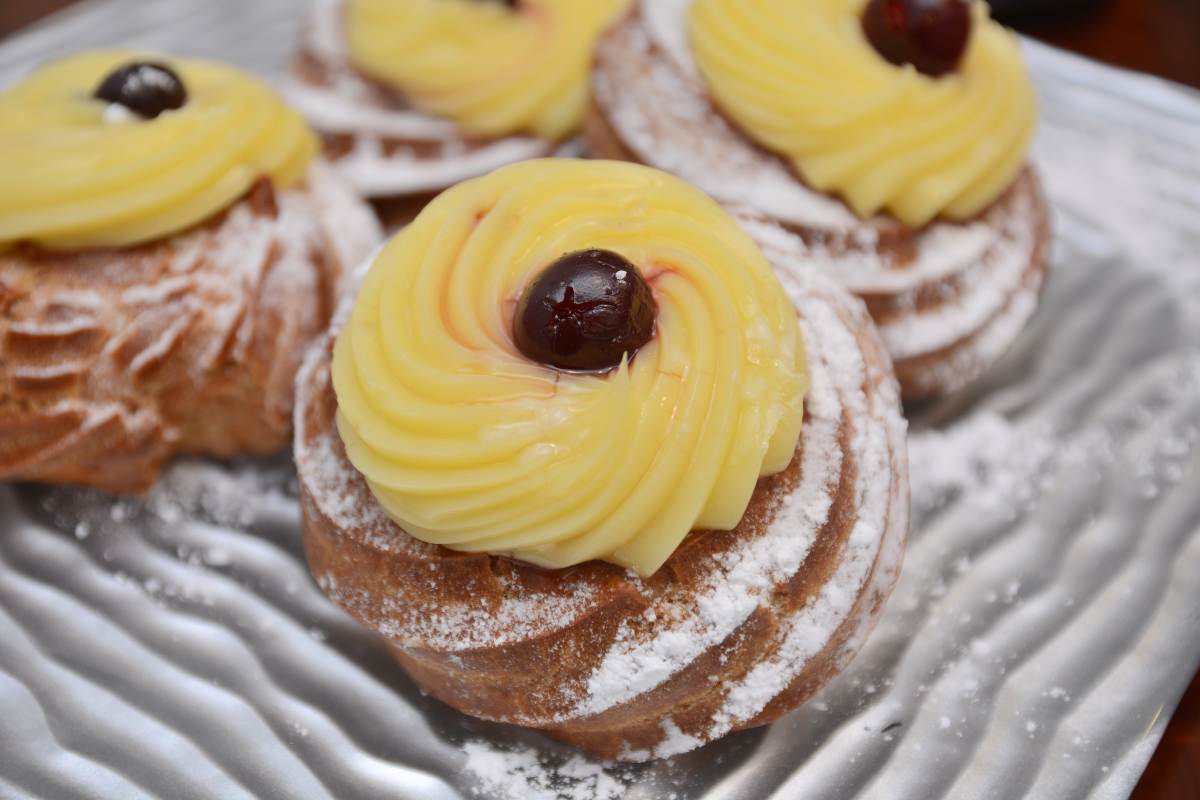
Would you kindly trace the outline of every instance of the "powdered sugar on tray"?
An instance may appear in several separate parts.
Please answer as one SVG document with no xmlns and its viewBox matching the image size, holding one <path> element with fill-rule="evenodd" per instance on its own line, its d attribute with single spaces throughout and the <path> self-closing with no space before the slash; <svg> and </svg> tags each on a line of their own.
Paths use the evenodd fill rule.
<svg viewBox="0 0 1200 800">
<path fill-rule="evenodd" d="M 293 475 L 288 463 L 280 460 L 270 464 L 259 461 L 238 463 L 226 466 L 199 459 L 183 459 L 174 463 L 164 473 L 145 500 L 146 505 L 164 520 L 172 521 L 187 517 L 199 518 L 230 527 L 242 528 L 252 523 L 256 505 L 247 499 L 273 497 L 285 503 L 293 493 Z"/>
<path fill-rule="evenodd" d="M 909 440 L 913 500 L 915 508 L 929 510 L 956 496 L 969 495 L 972 501 L 989 508 L 1020 508 L 1036 498 L 1038 477 L 1058 448 L 1057 440 L 1048 431 L 1019 426 L 1002 416 L 991 413 L 981 413 L 960 424 L 945 430 L 928 430 L 914 433 Z"/>
<path fill-rule="evenodd" d="M 480 741 L 468 741 L 463 748 L 467 756 L 465 769 L 478 780 L 471 792 L 473 796 L 490 800 L 620 800 L 629 790 L 628 784 L 614 775 L 620 768 L 603 765 L 576 754 L 564 759 L 550 757 L 538 750 L 500 750 L 488 743 Z"/>
</svg>

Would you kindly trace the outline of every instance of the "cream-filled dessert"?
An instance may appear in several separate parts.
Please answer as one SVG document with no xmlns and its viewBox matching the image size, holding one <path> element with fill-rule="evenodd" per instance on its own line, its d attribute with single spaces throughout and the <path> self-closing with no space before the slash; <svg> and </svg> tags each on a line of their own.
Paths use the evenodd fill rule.
<svg viewBox="0 0 1200 800">
<path fill-rule="evenodd" d="M 120 492 L 147 489 L 166 458 L 176 452 L 234 455 L 277 451 L 289 439 L 293 380 L 303 348 L 325 327 L 343 270 L 365 256 L 380 237 L 378 224 L 352 191 L 315 158 L 318 143 L 301 118 L 259 80 L 223 64 L 99 50 L 52 62 L 0 95 L 0 172 L 7 180 L 0 201 L 0 478 L 82 483 Z"/>
<path fill-rule="evenodd" d="M 800 4 L 775 0 L 645 0 L 598 45 L 588 140 L 594 152 L 667 169 L 697 184 L 733 210 L 762 246 L 817 265 L 866 301 L 892 354 L 906 397 L 928 397 L 962 387 L 1006 351 L 1035 309 L 1048 255 L 1049 211 L 1026 157 L 1037 119 L 1034 95 L 1015 36 L 990 20 L 985 3 L 960 0 L 820 0 Z"/>
<path fill-rule="evenodd" d="M 324 136 L 326 153 L 362 193 L 375 198 L 433 193 L 511 162 L 552 154 L 578 132 L 587 105 L 587 80 L 594 41 L 630 4 L 623 0 L 317 0 L 286 92 Z"/>
<path fill-rule="evenodd" d="M 340 315 L 328 341 L 315 347 L 299 379 L 296 444 L 308 561 L 320 585 L 356 618 L 385 635 L 401 665 L 427 692 L 470 714 L 540 729 L 604 757 L 640 761 L 694 747 L 737 729 L 767 723 L 806 699 L 854 655 L 895 581 L 908 525 L 907 467 L 898 390 L 885 352 L 861 305 L 811 269 L 774 269 L 758 246 L 715 201 L 670 175 L 638 165 L 604 161 L 536 160 L 503 168 L 443 193 L 371 260 L 361 287 Z"/>
</svg>

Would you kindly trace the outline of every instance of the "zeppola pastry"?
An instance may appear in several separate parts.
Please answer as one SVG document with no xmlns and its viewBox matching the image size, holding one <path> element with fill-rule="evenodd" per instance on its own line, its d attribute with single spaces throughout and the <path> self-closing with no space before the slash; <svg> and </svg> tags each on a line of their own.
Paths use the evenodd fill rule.
<svg viewBox="0 0 1200 800">
<path fill-rule="evenodd" d="M 169 455 L 180 452 L 225 455 L 275 452 L 289 441 L 294 376 L 305 347 L 325 329 L 343 271 L 364 258 L 382 237 L 376 220 L 348 186 L 317 160 L 315 135 L 263 83 L 225 65 L 180 59 L 149 60 L 139 53 L 89 52 L 49 64 L 0 96 L 0 172 L 6 184 L 0 199 L 0 478 L 85 484 L 121 493 L 146 490 Z"/>
<path fill-rule="evenodd" d="M 957 389 L 979 375 L 1009 347 L 1035 310 L 1048 256 L 1049 222 L 1046 202 L 1026 155 L 1036 122 L 1036 103 L 1016 38 L 991 20 L 983 0 L 804 0 L 639 0 L 629 16 L 600 39 L 592 81 L 593 104 L 587 127 L 587 143 L 597 155 L 636 161 L 679 174 L 730 207 L 757 241 L 780 259 L 819 266 L 865 301 L 894 360 L 906 399 L 929 397 Z"/>
<path fill-rule="evenodd" d="M 398 661 L 423 690 L 468 714 L 542 730 L 601 757 L 637 761 L 684 752 L 732 731 L 771 722 L 809 697 L 855 655 L 890 592 L 902 560 L 909 510 L 905 429 L 892 365 L 861 303 L 820 273 L 797 264 L 771 264 L 721 206 L 675 177 L 632 163 L 550 159 L 509 166 L 444 192 L 372 259 L 360 289 L 338 315 L 329 340 L 314 347 L 298 379 L 296 446 L 306 553 L 317 582 L 347 612 L 385 637 Z"/>
<path fill-rule="evenodd" d="M 602 30 L 622 14 L 629 0 L 318 0 L 312 11 L 300 53 L 285 91 L 324 136 L 325 152 L 365 196 L 383 198 L 429 194 L 513 162 L 552 154 L 579 130 L 587 103 L 587 80 L 593 43 Z"/>
</svg>

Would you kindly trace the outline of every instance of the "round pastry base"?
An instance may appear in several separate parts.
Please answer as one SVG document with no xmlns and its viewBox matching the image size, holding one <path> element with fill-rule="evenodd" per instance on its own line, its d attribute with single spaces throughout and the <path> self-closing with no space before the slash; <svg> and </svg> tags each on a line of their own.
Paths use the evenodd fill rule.
<svg viewBox="0 0 1200 800">
<path fill-rule="evenodd" d="M 897 577 L 908 527 L 909 502 L 905 429 L 891 363 L 861 303 L 818 274 L 783 274 L 784 284 L 799 310 L 812 382 L 800 448 L 785 472 L 761 480 L 739 525 L 732 531 L 692 532 L 659 571 L 645 580 L 608 563 L 591 562 L 552 571 L 500 556 L 455 552 L 415 540 L 386 516 L 347 456 L 335 426 L 336 402 L 330 379 L 331 343 L 314 348 L 299 378 L 296 449 L 307 560 L 320 586 L 352 616 L 387 639 L 397 660 L 423 690 L 467 714 L 544 731 L 602 758 L 638 761 L 687 751 L 732 731 L 768 723 L 806 700 L 854 656 L 871 628 Z"/>
</svg>

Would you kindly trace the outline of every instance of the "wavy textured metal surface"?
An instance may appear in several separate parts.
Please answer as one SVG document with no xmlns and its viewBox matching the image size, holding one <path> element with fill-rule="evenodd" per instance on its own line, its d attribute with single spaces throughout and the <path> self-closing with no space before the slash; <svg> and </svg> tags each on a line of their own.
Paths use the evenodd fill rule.
<svg viewBox="0 0 1200 800">
<path fill-rule="evenodd" d="M 1127 798 L 1200 658 L 1200 163 L 1200 100 L 1185 90 L 1029 46 L 1045 114 L 1036 154 L 1056 208 L 1058 236 L 1053 276 L 1034 326 L 999 368 L 967 392 L 913 411 L 914 535 L 901 584 L 867 650 L 816 700 L 768 729 L 740 734 L 696 753 L 640 768 L 605 769 L 533 734 L 469 720 L 423 697 L 396 671 L 381 645 L 322 598 L 301 562 L 290 465 L 181 463 L 146 502 L 115 502 L 94 492 L 0 486 L 0 798 L 137 798 L 617 798 L 921 798 Z M 119 44 L 222 57 L 277 76 L 295 39 L 301 5 L 283 0 L 92 0 L 0 46 L 0 84 L 38 61 L 86 46 Z"/>
</svg>

